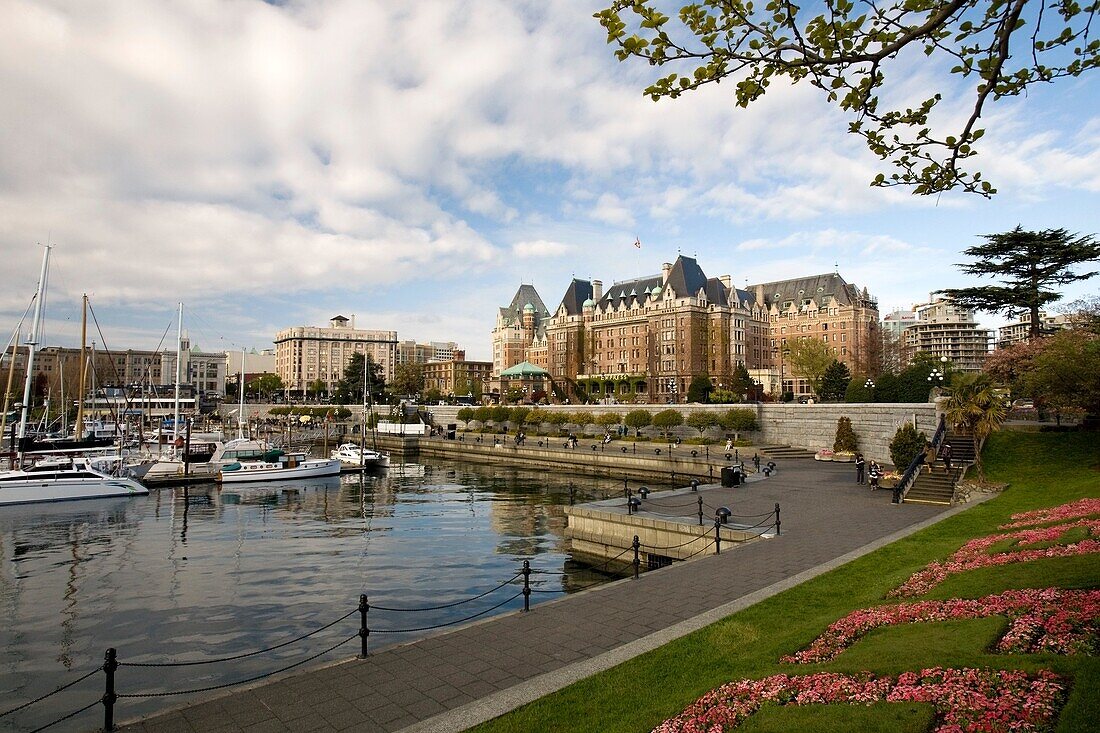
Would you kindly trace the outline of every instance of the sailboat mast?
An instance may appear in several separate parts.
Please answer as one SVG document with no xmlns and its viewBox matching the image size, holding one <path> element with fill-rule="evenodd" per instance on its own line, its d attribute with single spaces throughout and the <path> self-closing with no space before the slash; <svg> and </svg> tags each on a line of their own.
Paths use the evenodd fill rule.
<svg viewBox="0 0 1100 733">
<path fill-rule="evenodd" d="M 19 443 L 18 450 L 19 454 L 18 458 L 19 466 L 22 467 L 23 459 L 23 445 L 26 434 L 26 426 L 30 408 L 31 388 L 34 377 L 33 369 L 35 352 L 41 330 L 42 309 L 47 281 L 49 258 L 52 245 L 46 244 L 44 252 L 32 326 L 31 338 L 27 342 L 28 352 L 25 381 L 20 423 L 18 435 Z"/>
<path fill-rule="evenodd" d="M 183 310 L 182 301 L 178 305 L 178 325 L 175 378 L 174 395 L 173 445 L 179 434 L 180 406 L 180 390 L 182 359 L 182 314 Z"/>
<path fill-rule="evenodd" d="M 2 441 L 7 432 L 7 416 L 9 408 L 11 389 L 13 380 L 17 350 L 21 336 L 22 320 L 17 328 L 12 345 L 11 354 L 4 396 L 3 409 L 3 413 L 0 417 L 0 441 Z"/>
<path fill-rule="evenodd" d="M 88 299 L 85 293 L 82 300 L 82 314 L 80 360 L 80 376 L 77 413 L 74 428 L 74 434 L 77 440 L 83 440 L 84 424 L 84 399 L 87 376 L 86 346 L 87 336 L 87 311 Z"/>
<path fill-rule="evenodd" d="M 244 438 L 243 427 L 243 423 L 245 418 L 244 407 L 245 360 L 246 356 L 245 347 L 242 345 L 241 362 L 241 373 L 238 385 L 239 399 L 238 428 L 238 438 Z"/>
</svg>

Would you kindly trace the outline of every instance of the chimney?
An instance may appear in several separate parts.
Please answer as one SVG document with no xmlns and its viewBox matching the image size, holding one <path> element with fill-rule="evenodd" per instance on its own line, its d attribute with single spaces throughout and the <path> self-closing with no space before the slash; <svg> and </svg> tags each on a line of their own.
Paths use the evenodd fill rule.
<svg viewBox="0 0 1100 733">
<path fill-rule="evenodd" d="M 355 314 L 353 313 L 351 317 L 351 323 L 350 327 L 355 330 Z"/>
<path fill-rule="evenodd" d="M 668 262 L 662 264 L 662 284 L 667 283 L 668 278 L 672 267 L 672 263 L 666 263 Z"/>
<path fill-rule="evenodd" d="M 602 297 L 603 293 L 602 284 L 601 280 L 596 279 L 592 281 L 593 295 L 593 300 L 598 302 Z"/>
<path fill-rule="evenodd" d="M 731 276 L 727 274 L 728 275 L 723 275 L 718 278 L 723 284 L 728 291 L 732 291 L 733 289 Z"/>
</svg>

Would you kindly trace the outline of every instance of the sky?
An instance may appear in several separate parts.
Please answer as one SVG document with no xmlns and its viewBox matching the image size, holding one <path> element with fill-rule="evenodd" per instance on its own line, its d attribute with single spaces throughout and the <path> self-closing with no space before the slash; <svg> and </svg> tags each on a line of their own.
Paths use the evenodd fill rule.
<svg viewBox="0 0 1100 733">
<path fill-rule="evenodd" d="M 926 301 L 933 290 L 983 283 L 958 272 L 962 249 L 1016 226 L 1100 234 L 1100 74 L 1039 87 L 987 109 L 977 165 L 1000 191 L 992 200 L 952 191 L 932 198 L 867 185 L 883 167 L 846 128 L 848 120 L 811 87 L 776 85 L 748 111 L 735 107 L 729 83 L 654 103 L 640 91 L 661 72 L 641 63 L 617 62 L 593 13 L 603 6 L 590 0 L 369 1 L 151 0 L 114 2 L 0 0 L 0 325 L 6 343 L 36 288 L 43 244 L 53 243 L 43 344 L 78 345 L 81 293 L 88 293 L 95 316 L 91 337 L 113 349 L 174 346 L 176 303 L 184 302 L 184 330 L 203 349 L 270 348 L 276 331 L 294 325 L 324 325 L 334 315 L 356 316 L 357 327 L 396 330 L 401 340 L 457 341 L 471 359 L 489 360 L 496 309 L 510 301 L 520 283 L 532 283 L 554 310 L 573 276 L 613 281 L 656 274 L 679 253 L 696 257 L 708 276 L 731 275 L 737 286 L 834 271 L 878 297 L 881 313 Z M 922 56 L 900 61 L 890 71 L 898 98 L 942 90 L 946 111 L 957 114 L 969 98 L 964 87 Z M 1065 288 L 1066 301 L 1100 292 L 1099 278 Z M 981 314 L 983 326 L 1003 324 L 1003 317 Z"/>
</svg>

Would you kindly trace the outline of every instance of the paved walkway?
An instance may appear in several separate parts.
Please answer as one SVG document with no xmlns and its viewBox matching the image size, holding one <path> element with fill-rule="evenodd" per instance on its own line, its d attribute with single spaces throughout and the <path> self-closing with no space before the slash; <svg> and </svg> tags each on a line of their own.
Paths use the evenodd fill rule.
<svg viewBox="0 0 1100 733">
<path fill-rule="evenodd" d="M 777 500 L 782 506 L 782 535 L 707 556 L 643 575 L 639 580 L 622 580 L 536 606 L 528 613 L 514 613 L 408 644 L 384 649 L 363 660 L 350 660 L 207 701 L 132 724 L 125 730 L 164 733 L 179 731 L 211 733 L 285 731 L 458 731 L 659 645 L 853 557 L 938 518 L 946 507 L 890 504 L 891 491 L 872 492 L 855 484 L 853 466 L 801 460 L 783 461 L 776 476 L 726 494 L 734 515 L 769 511 Z"/>
</svg>

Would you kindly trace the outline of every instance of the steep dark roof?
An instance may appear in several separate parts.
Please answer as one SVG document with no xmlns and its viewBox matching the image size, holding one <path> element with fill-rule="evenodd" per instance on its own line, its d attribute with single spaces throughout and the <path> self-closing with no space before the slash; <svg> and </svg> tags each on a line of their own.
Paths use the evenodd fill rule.
<svg viewBox="0 0 1100 733">
<path fill-rule="evenodd" d="M 820 305 L 826 296 L 834 296 L 840 305 L 850 305 L 858 296 L 858 291 L 855 286 L 849 285 L 838 273 L 828 273 L 820 275 L 761 284 L 763 295 L 763 306 L 768 307 L 775 304 L 781 309 L 784 302 L 793 301 L 796 306 L 800 305 L 802 300 L 812 298 Z M 749 288 L 755 290 L 757 286 L 753 285 Z"/>
<path fill-rule="evenodd" d="M 540 320 L 549 317 L 549 312 L 533 285 L 521 284 L 509 306 L 500 308 L 500 314 L 505 323 L 522 322 L 523 309 L 526 304 L 530 303 L 535 309 L 536 316 Z"/>
<path fill-rule="evenodd" d="M 711 278 L 706 281 L 705 290 L 706 297 L 709 303 L 719 306 L 725 306 L 729 305 L 728 291 L 724 283 L 719 278 Z"/>
<path fill-rule="evenodd" d="M 592 299 L 593 291 L 592 282 L 573 278 L 561 302 L 569 315 L 578 315 L 582 313 L 583 303 L 587 300 Z"/>
<path fill-rule="evenodd" d="M 707 282 L 707 278 L 695 259 L 680 255 L 672 266 L 668 278 L 667 285 L 671 286 L 677 297 L 692 297 L 701 289 L 705 289 Z"/>
<path fill-rule="evenodd" d="M 654 287 L 662 287 L 661 275 L 654 275 L 615 283 L 609 287 L 600 300 L 600 304 L 616 304 L 624 298 L 629 301 L 637 299 L 640 304 L 645 304 L 651 297 L 650 293 Z"/>
</svg>

